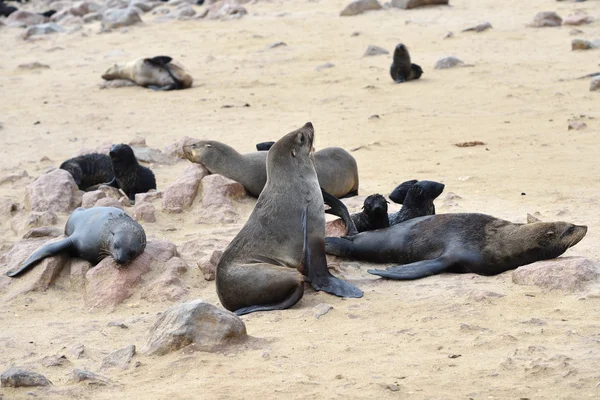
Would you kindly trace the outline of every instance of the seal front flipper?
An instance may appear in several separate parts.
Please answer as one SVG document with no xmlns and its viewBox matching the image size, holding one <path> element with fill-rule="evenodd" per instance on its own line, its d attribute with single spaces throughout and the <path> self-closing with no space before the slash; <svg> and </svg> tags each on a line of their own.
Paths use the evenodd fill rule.
<svg viewBox="0 0 600 400">
<path fill-rule="evenodd" d="M 359 233 L 351 217 L 345 204 L 338 199 L 321 188 L 321 190 L 323 197 L 324 203 L 332 208 L 325 210 L 325 213 L 335 215 L 341 218 L 346 226 L 347 230 L 347 236 L 353 236 Z"/>
<path fill-rule="evenodd" d="M 390 279 L 399 280 L 414 280 L 441 273 L 452 265 L 451 261 L 444 257 L 441 257 L 436 259 L 421 261 L 401 266 L 392 267 L 385 270 L 367 270 L 368 273 Z"/>
<path fill-rule="evenodd" d="M 36 264 L 43 259 L 47 257 L 52 256 L 65 251 L 69 250 L 72 246 L 72 242 L 70 238 L 66 238 L 57 242 L 45 245 L 33 253 L 25 262 L 21 267 L 16 270 L 12 271 L 8 271 L 6 275 L 10 277 L 15 277 L 32 268 Z"/>
</svg>

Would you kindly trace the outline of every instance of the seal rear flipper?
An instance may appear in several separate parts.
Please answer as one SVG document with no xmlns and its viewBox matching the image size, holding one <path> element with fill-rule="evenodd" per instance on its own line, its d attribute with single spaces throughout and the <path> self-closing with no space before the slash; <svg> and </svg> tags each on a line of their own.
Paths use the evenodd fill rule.
<svg viewBox="0 0 600 400">
<path fill-rule="evenodd" d="M 159 66 L 163 66 L 167 64 L 172 61 L 172 58 L 168 56 L 155 56 L 157 57 L 149 58 L 145 59 L 145 61 L 151 64 Z"/>
<path fill-rule="evenodd" d="M 12 271 L 8 271 L 6 275 L 10 277 L 15 277 L 23 273 L 32 268 L 36 264 L 43 259 L 47 257 L 52 256 L 70 249 L 72 245 L 72 242 L 70 238 L 65 238 L 63 240 L 43 246 L 32 254 L 25 262 L 21 267 L 16 270 Z"/>
<path fill-rule="evenodd" d="M 304 288 L 303 284 L 299 284 L 296 288 L 292 294 L 284 300 L 282 302 L 264 305 L 255 305 L 241 308 L 235 311 L 234 313 L 239 316 L 254 312 L 263 311 L 283 310 L 291 307 L 297 303 L 303 296 L 304 292 Z"/>
<path fill-rule="evenodd" d="M 418 183 L 418 180 L 410 180 L 402 183 L 397 186 L 392 192 L 389 196 L 390 200 L 398 204 L 403 204 L 407 194 L 411 187 Z"/>
<path fill-rule="evenodd" d="M 325 237 L 325 252 L 332 255 L 344 257 L 350 257 L 352 250 L 353 246 L 353 242 L 347 238 L 331 237 Z"/>
<path fill-rule="evenodd" d="M 385 270 L 367 270 L 368 273 L 390 279 L 399 280 L 411 280 L 418 279 L 437 274 L 442 272 L 449 268 L 452 264 L 449 260 L 443 257 L 437 258 L 438 259 L 420 261 L 401 266 L 392 267 Z"/>
<path fill-rule="evenodd" d="M 341 218 L 346 226 L 347 230 L 347 236 L 353 236 L 359 233 L 351 217 L 345 204 L 338 199 L 321 188 L 321 190 L 323 197 L 324 203 L 331 207 L 331 209 L 324 211 L 329 214 L 335 215 Z"/>
<path fill-rule="evenodd" d="M 409 75 L 408 80 L 413 80 L 418 79 L 422 76 L 423 72 L 422 68 L 419 65 L 415 64 L 411 64 L 411 70 Z"/>
<path fill-rule="evenodd" d="M 256 147 L 257 151 L 268 151 L 273 146 L 275 142 L 271 141 L 267 141 L 269 142 L 263 142 L 256 144 Z"/>
</svg>

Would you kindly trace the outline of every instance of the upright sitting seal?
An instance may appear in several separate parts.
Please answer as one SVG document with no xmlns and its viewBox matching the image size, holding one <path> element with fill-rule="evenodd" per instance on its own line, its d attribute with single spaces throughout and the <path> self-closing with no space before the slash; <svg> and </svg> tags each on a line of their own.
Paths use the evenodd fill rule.
<svg viewBox="0 0 600 400">
<path fill-rule="evenodd" d="M 444 189 L 445 185 L 437 182 L 424 180 L 416 183 L 409 189 L 403 201 L 403 205 L 400 211 L 389 215 L 389 225 L 392 226 L 413 218 L 435 214 L 434 200 L 441 194 Z"/>
<path fill-rule="evenodd" d="M 367 197 L 364 202 L 361 212 L 350 215 L 352 223 L 348 223 L 348 221 L 344 220 L 350 236 L 361 232 L 385 228 L 389 226 L 388 212 L 388 202 L 381 194 L 374 194 Z M 332 214 L 344 219 L 344 213 L 347 213 L 347 208 L 345 212 L 340 210 L 336 207 L 340 200 L 329 198 L 327 193 L 323 192 L 323 197 L 326 204 L 330 205 L 330 209 L 325 210 L 325 213 Z"/>
<path fill-rule="evenodd" d="M 334 277 L 328 272 L 324 246 L 325 221 L 323 200 L 312 158 L 314 131 L 312 124 L 308 123 L 301 128 L 288 134 L 275 143 L 268 153 L 267 168 L 267 181 L 247 222 L 225 250 L 217 266 L 216 279 L 217 293 L 223 306 L 239 315 L 257 311 L 280 310 L 289 308 L 301 299 L 304 289 L 303 280 L 308 280 L 315 289 L 346 297 L 362 297 L 362 292 L 350 284 Z"/>
<path fill-rule="evenodd" d="M 209 140 L 203 140 L 184 147 L 185 157 L 192 162 L 203 164 L 212 173 L 219 174 L 236 181 L 243 185 L 252 196 L 257 197 L 263 189 L 267 180 L 266 164 L 268 151 L 263 151 L 241 154 L 231 147 L 221 142 Z M 336 147 L 329 147 L 314 153 L 314 162 L 320 185 L 329 193 L 338 198 L 353 196 L 358 193 L 358 171 L 356 160 L 346 150 Z"/>
<path fill-rule="evenodd" d="M 96 153 L 92 153 L 72 158 L 65 161 L 61 164 L 59 168 L 65 170 L 70 173 L 73 177 L 80 190 L 85 190 L 95 185 L 112 181 L 114 177 L 111 158 L 108 155 Z"/>
<path fill-rule="evenodd" d="M 31 255 L 19 269 L 6 273 L 11 277 L 15 277 L 30 269 L 43 259 L 64 252 L 68 252 L 73 255 L 82 258 L 95 265 L 107 256 L 111 256 L 117 263 L 123 265 L 129 263 L 144 251 L 146 244 L 146 237 L 143 228 L 123 211 L 113 207 L 96 207 L 88 209 L 79 208 L 74 211 L 66 222 L 65 233 L 68 237 L 60 241 L 42 246 Z"/>
<path fill-rule="evenodd" d="M 139 164 L 131 147 L 125 144 L 117 144 L 112 146 L 109 153 L 112 163 L 114 174 L 114 179 L 107 183 L 111 186 L 122 189 L 132 202 L 135 200 L 135 194 L 148 192 L 149 190 L 156 189 L 156 181 L 153 172 L 148 168 L 144 167 Z"/>
<path fill-rule="evenodd" d="M 191 87 L 193 82 L 192 76 L 187 72 L 183 66 L 172 60 L 172 58 L 167 56 L 159 56 L 151 58 L 140 58 L 121 65 L 117 64 L 107 70 L 101 77 L 106 80 L 124 79 L 132 81 L 138 85 L 156 90 L 172 90 L 185 89 Z"/>
<path fill-rule="evenodd" d="M 404 280 L 417 279 L 444 272 L 473 273 L 484 275 L 494 275 L 534 262 L 558 257 L 581 240 L 587 232 L 587 226 L 578 226 L 564 222 L 538 222 L 527 224 L 517 224 L 482 214 L 442 214 L 416 218 L 385 229 L 361 233 L 352 237 L 340 238 L 326 238 L 326 253 L 372 262 L 405 264 L 383 270 L 368 270 L 369 273 L 392 279 Z"/>
<path fill-rule="evenodd" d="M 393 59 L 390 69 L 390 74 L 393 80 L 397 83 L 402 83 L 411 80 L 419 79 L 423 72 L 422 68 L 416 64 L 412 64 L 408 50 L 404 44 L 400 43 L 395 48 Z"/>
</svg>

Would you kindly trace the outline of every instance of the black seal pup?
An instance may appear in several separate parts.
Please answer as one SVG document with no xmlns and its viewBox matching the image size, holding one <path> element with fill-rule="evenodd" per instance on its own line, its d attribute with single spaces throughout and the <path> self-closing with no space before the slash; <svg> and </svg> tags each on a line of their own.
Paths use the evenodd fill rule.
<svg viewBox="0 0 600 400">
<path fill-rule="evenodd" d="M 339 217 L 343 219 L 346 225 L 348 232 L 350 236 L 361 232 L 385 228 L 389 226 L 388 209 L 388 201 L 380 194 L 374 194 L 367 197 L 364 202 L 361 212 L 350 215 L 352 223 L 348 223 L 344 218 L 347 213 L 347 208 L 345 211 L 338 209 L 339 200 L 323 191 L 324 202 L 332 208 L 326 209 L 325 212 Z"/>
<path fill-rule="evenodd" d="M 422 69 L 419 65 L 411 63 L 411 59 L 408 50 L 404 44 L 400 43 L 395 48 L 393 56 L 393 62 L 390 68 L 390 74 L 393 80 L 397 83 L 402 83 L 411 80 L 419 79 L 423 73 Z"/>
<path fill-rule="evenodd" d="M 192 76 L 187 72 L 183 66 L 176 62 L 170 56 L 159 56 L 151 58 L 141 58 L 122 64 L 116 64 L 109 68 L 101 77 L 106 80 L 125 79 L 133 82 L 140 86 L 147 87 L 154 90 L 174 90 L 185 89 L 191 87 L 193 82 Z"/>
<path fill-rule="evenodd" d="M 444 189 L 445 185 L 438 182 L 422 180 L 416 183 L 408 190 L 403 202 L 403 206 L 398 212 L 389 214 L 389 225 L 392 226 L 413 218 L 435 214 L 434 200 L 441 194 Z"/>
<path fill-rule="evenodd" d="M 15 277 L 30 269 L 43 259 L 64 252 L 68 252 L 74 256 L 82 258 L 95 265 L 107 256 L 113 257 L 117 264 L 124 265 L 132 261 L 145 250 L 146 242 L 145 232 L 141 225 L 120 209 L 112 207 L 95 207 L 89 209 L 79 208 L 73 211 L 65 226 L 65 233 L 68 237 L 57 242 L 45 245 L 33 253 L 20 268 L 6 273 L 10 277 Z"/>
<path fill-rule="evenodd" d="M 131 201 L 135 202 L 135 194 L 140 193 L 145 193 L 152 189 L 156 189 L 156 181 L 153 173 L 150 169 L 140 165 L 131 147 L 125 144 L 117 144 L 112 146 L 109 153 L 112 163 L 114 178 L 108 185 L 122 189 Z"/>
<path fill-rule="evenodd" d="M 225 250 L 217 266 L 216 277 L 216 290 L 222 305 L 227 309 L 241 315 L 257 311 L 280 310 L 290 308 L 302 298 L 304 291 L 304 280 L 309 281 L 314 289 L 345 297 L 361 297 L 363 293 L 356 287 L 331 275 L 328 269 L 324 246 L 325 220 L 323 200 L 312 158 L 313 153 L 314 129 L 310 121 L 301 128 L 286 135 L 275 143 L 268 153 L 267 166 L 267 181 L 247 222 Z"/>
<path fill-rule="evenodd" d="M 17 10 L 17 8 L 12 6 L 9 6 L 4 3 L 4 0 L 0 0 L 0 16 L 4 16 L 7 17 Z"/>
<path fill-rule="evenodd" d="M 403 202 L 409 189 L 416 184 L 419 180 L 410 180 L 404 182 L 400 184 L 390 193 L 389 198 L 394 202 L 398 204 L 403 204 Z"/>
<path fill-rule="evenodd" d="M 417 279 L 444 272 L 467 273 L 475 273 L 481 275 L 495 275 L 533 262 L 555 258 L 577 243 L 586 235 L 587 227 L 563 222 L 538 222 L 526 224 L 511 223 L 485 214 L 444 214 L 419 217 L 385 229 L 361 233 L 352 237 L 338 238 L 326 238 L 326 251 L 330 254 L 371 262 L 404 264 L 384 270 L 368 270 L 369 273 L 391 279 L 406 280 Z"/>
<path fill-rule="evenodd" d="M 59 168 L 65 170 L 71 174 L 80 190 L 84 190 L 96 185 L 112 181 L 114 178 L 112 163 L 111 159 L 108 155 L 96 153 L 91 153 L 66 160 L 61 164 Z"/>
</svg>

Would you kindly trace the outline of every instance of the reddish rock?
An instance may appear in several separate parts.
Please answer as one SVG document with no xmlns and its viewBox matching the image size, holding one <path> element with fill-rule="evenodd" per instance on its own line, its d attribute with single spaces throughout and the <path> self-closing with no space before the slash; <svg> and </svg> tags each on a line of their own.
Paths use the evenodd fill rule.
<svg viewBox="0 0 600 400">
<path fill-rule="evenodd" d="M 166 270 L 159 278 L 148 285 L 142 293 L 140 297 L 151 302 L 174 301 L 181 301 L 189 292 L 182 282 L 175 270 Z"/>
<path fill-rule="evenodd" d="M 326 222 L 325 235 L 328 237 L 341 237 L 347 235 L 347 229 L 344 223 L 341 219 L 334 219 L 336 220 Z"/>
<path fill-rule="evenodd" d="M 561 26 L 562 22 L 562 18 L 555 12 L 540 12 L 534 17 L 534 21 L 529 25 L 532 27 L 554 27 Z"/>
<path fill-rule="evenodd" d="M 5 21 L 8 26 L 17 26 L 21 27 L 42 24 L 47 21 L 47 18 L 37 13 L 21 10 L 17 10 L 7 17 Z"/>
<path fill-rule="evenodd" d="M 162 197 L 162 206 L 163 210 L 168 212 L 179 213 L 191 206 L 196 196 L 201 180 L 209 174 L 208 170 L 204 166 L 194 163 L 187 167 L 183 175 L 177 179 L 171 184 L 164 189 Z"/>
<path fill-rule="evenodd" d="M 190 240 L 182 244 L 180 248 L 180 253 L 183 259 L 190 265 L 197 265 L 202 258 L 207 257 L 211 257 L 214 251 L 218 250 L 222 250 L 226 248 L 229 242 L 229 241 L 221 239 L 200 237 L 195 239 Z"/>
<path fill-rule="evenodd" d="M 138 221 L 144 221 L 142 222 L 152 223 L 156 222 L 155 207 L 150 203 L 141 202 L 143 203 L 136 203 L 132 210 L 132 217 Z"/>
<path fill-rule="evenodd" d="M 210 224 L 221 223 L 232 223 L 237 221 L 239 216 L 233 205 L 232 200 L 239 199 L 248 196 L 242 184 L 217 174 L 205 176 L 202 180 L 202 206 L 199 213 L 200 218 L 196 223 L 206 223 Z"/>
<path fill-rule="evenodd" d="M 219 261 L 224 251 L 218 250 L 214 250 L 211 255 L 203 257 L 198 263 L 198 267 L 200 268 L 204 275 L 204 279 L 208 281 L 212 281 L 216 279 L 216 268 Z"/>
<path fill-rule="evenodd" d="M 64 231 L 61 229 L 53 227 L 43 226 L 44 227 L 34 228 L 30 229 L 25 235 L 23 235 L 22 239 L 38 238 L 45 237 L 58 237 L 64 235 Z"/>
<path fill-rule="evenodd" d="M 109 197 L 105 197 L 98 200 L 94 205 L 94 207 L 113 207 L 121 209 L 123 209 L 123 205 L 117 200 L 113 198 Z"/>
<path fill-rule="evenodd" d="M 107 197 L 107 194 L 105 192 L 98 190 L 94 190 L 96 191 L 92 191 L 84 193 L 82 197 L 82 207 L 85 208 L 90 208 L 94 206 L 99 200 Z"/>
<path fill-rule="evenodd" d="M 174 243 L 164 240 L 148 240 L 145 250 L 145 252 L 154 258 L 160 261 L 165 262 L 169 261 L 172 257 L 178 256 L 177 247 Z"/>
<path fill-rule="evenodd" d="M 135 195 L 135 202 L 136 204 L 143 203 L 152 203 L 154 200 L 163 198 L 162 197 L 162 193 L 161 191 L 151 190 L 151 191 L 144 193 L 139 193 Z"/>
<path fill-rule="evenodd" d="M 563 25 L 567 25 L 576 26 L 586 24 L 593 22 L 593 18 L 587 15 L 583 14 L 578 14 L 574 15 L 570 15 L 564 19 L 563 24 Z"/>
<path fill-rule="evenodd" d="M 56 169 L 39 177 L 33 182 L 27 186 L 27 190 L 25 202 L 28 209 L 34 212 L 44 212 L 69 213 L 81 204 L 81 198 L 82 192 L 79 191 L 70 173 L 61 169 Z"/>
<path fill-rule="evenodd" d="M 42 213 L 35 212 L 31 212 L 27 217 L 25 224 L 26 229 L 39 227 L 44 226 L 53 225 L 57 223 L 58 218 L 56 214 L 52 212 L 40 212 Z"/>
<path fill-rule="evenodd" d="M 598 280 L 600 274 L 596 264 L 587 258 L 579 257 L 561 257 L 553 260 L 541 261 L 535 263 L 520 267 L 513 272 L 512 277 L 513 282 L 520 285 L 533 285 L 550 290 L 561 290 L 570 292 L 584 290 L 589 284 Z"/>
<path fill-rule="evenodd" d="M 71 286 L 71 290 L 76 291 L 84 291 L 86 283 L 86 275 L 92 266 L 90 263 L 82 259 L 76 258 L 72 258 L 70 261 L 70 275 L 69 277 Z"/>
</svg>

